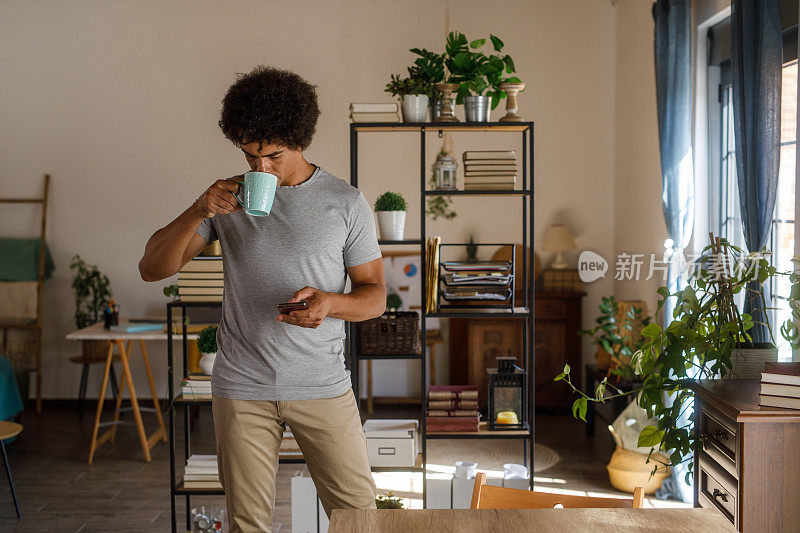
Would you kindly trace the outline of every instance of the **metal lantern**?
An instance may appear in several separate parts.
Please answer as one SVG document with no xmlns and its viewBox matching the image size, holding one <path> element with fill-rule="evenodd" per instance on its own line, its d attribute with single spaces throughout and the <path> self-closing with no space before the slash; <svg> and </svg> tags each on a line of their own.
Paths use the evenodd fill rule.
<svg viewBox="0 0 800 533">
<path fill-rule="evenodd" d="M 525 429 L 526 398 L 525 393 L 526 371 L 515 365 L 516 357 L 497 357 L 497 368 L 486 369 L 489 376 L 488 385 L 488 430 L 516 430 Z"/>
<path fill-rule="evenodd" d="M 456 173 L 458 166 L 456 161 L 446 151 L 440 151 L 434 165 L 434 181 L 436 189 L 441 190 L 456 190 Z"/>
</svg>

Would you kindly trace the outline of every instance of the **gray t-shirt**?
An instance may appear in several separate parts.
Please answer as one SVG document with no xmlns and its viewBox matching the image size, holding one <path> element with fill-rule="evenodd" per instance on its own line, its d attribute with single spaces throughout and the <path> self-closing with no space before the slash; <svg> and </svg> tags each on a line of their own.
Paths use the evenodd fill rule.
<svg viewBox="0 0 800 533">
<path fill-rule="evenodd" d="M 307 328 L 276 321 L 278 303 L 287 301 L 299 289 L 309 286 L 328 292 L 343 293 L 346 281 L 346 268 L 381 258 L 372 212 L 363 192 L 318 167 L 309 179 L 297 185 L 278 187 L 270 216 L 261 217 L 248 216 L 244 211 L 206 218 L 196 230 L 208 243 L 220 238 L 224 271 L 224 292 L 221 321 L 217 335 L 218 351 L 213 371 L 212 390 L 214 395 L 231 399 L 283 401 L 331 398 L 345 393 L 351 386 L 349 374 L 344 365 L 344 320 L 327 316 L 317 328 Z"/>
</svg>

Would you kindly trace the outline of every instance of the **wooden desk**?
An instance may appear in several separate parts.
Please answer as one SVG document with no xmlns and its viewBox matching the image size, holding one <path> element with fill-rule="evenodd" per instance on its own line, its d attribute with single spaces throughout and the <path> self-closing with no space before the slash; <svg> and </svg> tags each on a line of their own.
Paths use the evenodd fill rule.
<svg viewBox="0 0 800 533">
<path fill-rule="evenodd" d="M 500 532 L 575 533 L 579 532 L 600 533 L 620 533 L 645 532 L 649 533 L 704 532 L 722 533 L 735 531 L 727 520 L 717 513 L 708 509 L 551 509 L 491 510 L 448 509 L 426 510 L 333 510 L 329 533 L 432 531 L 439 533 L 452 532 L 481 532 L 496 531 Z"/>
<path fill-rule="evenodd" d="M 106 442 L 114 442 L 117 426 L 123 423 L 119 418 L 123 393 L 127 386 L 131 402 L 131 408 L 146 461 L 151 462 L 150 449 L 160 440 L 167 441 L 165 428 L 145 346 L 145 340 L 166 342 L 168 338 L 166 331 L 155 331 L 130 333 L 108 330 L 99 323 L 70 333 L 66 336 L 66 340 L 108 340 L 109 346 L 100 390 L 99 398 L 92 435 L 88 463 L 92 464 L 95 451 Z M 134 340 L 138 341 L 153 400 L 153 408 L 140 408 L 134 387 L 130 370 L 130 347 Z M 118 347 L 122 366 L 121 382 L 112 422 L 100 423 L 110 368 L 112 362 L 114 345 Z M 147 438 L 141 416 L 141 411 L 154 412 L 157 418 L 158 428 L 151 436 Z M 98 437 L 99 427 L 108 425 L 112 427 Z M 194 334 L 186 336 L 191 339 L 198 336 Z M 121 319 L 122 324 L 129 322 Z M 127 347 L 123 344 L 127 340 Z"/>
</svg>

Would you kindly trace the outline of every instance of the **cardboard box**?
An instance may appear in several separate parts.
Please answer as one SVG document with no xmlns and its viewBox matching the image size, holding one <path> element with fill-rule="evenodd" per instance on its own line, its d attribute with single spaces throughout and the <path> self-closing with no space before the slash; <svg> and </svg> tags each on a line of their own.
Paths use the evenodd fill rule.
<svg viewBox="0 0 800 533">
<path fill-rule="evenodd" d="M 363 427 L 367 438 L 367 448 L 370 465 L 381 467 L 414 467 L 420 446 L 419 444 L 418 419 L 370 419 L 365 422 Z"/>
</svg>

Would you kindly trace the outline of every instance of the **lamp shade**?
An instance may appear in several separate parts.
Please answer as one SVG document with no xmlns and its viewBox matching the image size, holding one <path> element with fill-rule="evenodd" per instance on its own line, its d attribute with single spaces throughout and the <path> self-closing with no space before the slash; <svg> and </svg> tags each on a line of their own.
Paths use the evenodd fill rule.
<svg viewBox="0 0 800 533">
<path fill-rule="evenodd" d="M 562 224 L 554 224 L 549 227 L 546 232 L 543 244 L 543 249 L 547 251 L 560 252 L 571 250 L 577 247 L 572 235 L 568 228 Z"/>
</svg>

